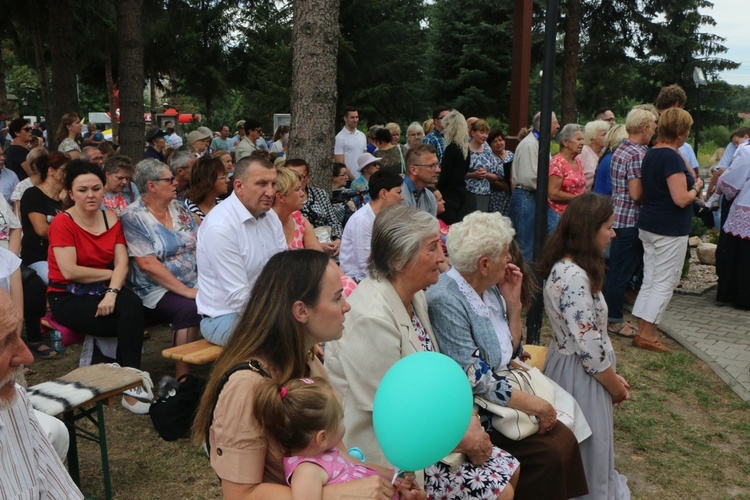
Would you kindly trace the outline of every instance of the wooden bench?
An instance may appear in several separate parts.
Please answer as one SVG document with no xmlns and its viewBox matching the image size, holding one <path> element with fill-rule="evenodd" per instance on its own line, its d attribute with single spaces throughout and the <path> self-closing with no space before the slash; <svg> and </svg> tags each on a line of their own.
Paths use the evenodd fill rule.
<svg viewBox="0 0 750 500">
<path fill-rule="evenodd" d="M 196 341 L 162 350 L 162 356 L 167 359 L 171 359 L 177 361 L 181 361 L 189 364 L 200 365 L 215 361 L 224 347 L 213 344 L 204 339 Z"/>
<path fill-rule="evenodd" d="M 79 389 L 96 390 L 97 395 L 66 408 L 61 404 L 60 410 L 52 410 L 48 407 L 40 406 L 38 396 L 32 395 L 33 391 L 37 390 L 58 402 L 54 388 L 45 387 L 42 391 L 42 384 L 29 388 L 32 405 L 39 411 L 54 416 L 61 414 L 68 431 L 70 441 L 67 456 L 69 473 L 76 485 L 80 486 L 80 475 L 77 437 L 92 441 L 99 445 L 103 480 L 106 500 L 112 499 L 112 490 L 103 404 L 110 405 L 127 390 L 143 385 L 139 372 L 129 369 L 100 364 L 79 368 L 60 378 L 57 382 L 75 383 L 80 384 Z M 93 432 L 77 424 L 78 420 L 88 420 L 96 426 L 97 430 Z M 66 392 L 60 398 L 70 397 L 70 393 Z"/>
</svg>

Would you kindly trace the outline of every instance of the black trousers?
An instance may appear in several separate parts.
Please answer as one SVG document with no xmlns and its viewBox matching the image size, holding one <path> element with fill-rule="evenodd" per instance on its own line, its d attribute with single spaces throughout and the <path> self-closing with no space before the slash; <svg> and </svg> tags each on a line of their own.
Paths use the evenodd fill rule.
<svg viewBox="0 0 750 500">
<path fill-rule="evenodd" d="M 40 342 L 43 340 L 41 331 L 40 320 L 45 314 L 46 310 L 46 286 L 43 281 L 34 270 L 22 265 L 21 270 L 23 293 L 23 313 L 25 322 L 27 338 L 28 342 L 33 343 Z"/>
<path fill-rule="evenodd" d="M 144 315 L 142 301 L 136 294 L 126 288 L 122 288 L 116 299 L 114 312 L 106 316 L 95 317 L 98 305 L 103 297 L 91 296 L 79 296 L 68 293 L 49 293 L 48 298 L 52 313 L 57 321 L 63 325 L 82 334 L 104 337 L 114 337 L 118 338 L 117 355 L 117 362 L 122 366 L 140 368 L 144 326 Z"/>
</svg>

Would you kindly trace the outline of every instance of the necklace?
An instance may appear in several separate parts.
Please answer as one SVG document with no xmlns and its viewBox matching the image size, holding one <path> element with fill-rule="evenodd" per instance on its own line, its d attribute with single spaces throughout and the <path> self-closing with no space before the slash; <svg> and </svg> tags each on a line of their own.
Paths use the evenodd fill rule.
<svg viewBox="0 0 750 500">
<path fill-rule="evenodd" d="M 76 214 L 80 220 L 91 233 L 98 234 L 98 218 L 96 218 L 95 222 L 93 227 L 87 223 L 83 216 L 82 216 L 78 210 L 76 205 L 74 205 L 73 208 L 76 213 Z"/>
<path fill-rule="evenodd" d="M 145 203 L 144 204 L 147 209 L 157 220 L 159 222 L 163 225 L 166 226 L 168 225 L 168 221 L 169 213 L 168 208 L 164 210 L 164 212 L 162 216 L 161 217 Z"/>
</svg>

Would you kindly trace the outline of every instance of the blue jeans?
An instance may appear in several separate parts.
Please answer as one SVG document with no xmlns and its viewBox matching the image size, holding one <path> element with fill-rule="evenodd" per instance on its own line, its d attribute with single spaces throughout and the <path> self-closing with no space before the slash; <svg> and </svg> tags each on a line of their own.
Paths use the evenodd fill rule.
<svg viewBox="0 0 750 500">
<path fill-rule="evenodd" d="M 623 304 L 626 287 L 637 266 L 643 259 L 643 247 L 637 227 L 614 229 L 616 236 L 611 240 L 608 265 L 603 292 L 608 308 L 608 322 L 617 323 L 624 321 L 623 314 Z"/>
<path fill-rule="evenodd" d="M 224 346 L 228 341 L 240 316 L 237 312 L 224 315 L 213 318 L 211 317 L 205 317 L 201 320 L 200 327 L 201 333 L 205 339 L 214 344 Z"/>
<path fill-rule="evenodd" d="M 535 210 L 536 204 L 535 195 L 536 194 L 521 188 L 516 188 L 512 194 L 508 213 L 516 232 L 515 238 L 519 246 L 525 261 L 530 264 L 533 260 L 534 232 Z"/>
</svg>

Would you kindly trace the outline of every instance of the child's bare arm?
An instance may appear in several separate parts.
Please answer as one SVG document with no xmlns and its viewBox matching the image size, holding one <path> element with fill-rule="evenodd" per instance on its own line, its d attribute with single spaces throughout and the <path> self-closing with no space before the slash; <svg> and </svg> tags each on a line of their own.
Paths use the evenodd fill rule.
<svg viewBox="0 0 750 500">
<path fill-rule="evenodd" d="M 310 462 L 305 462 L 296 467 L 292 476 L 290 484 L 292 491 L 292 496 L 293 500 L 317 500 L 323 498 L 323 486 L 327 483 L 329 479 L 328 475 L 322 467 Z"/>
</svg>

